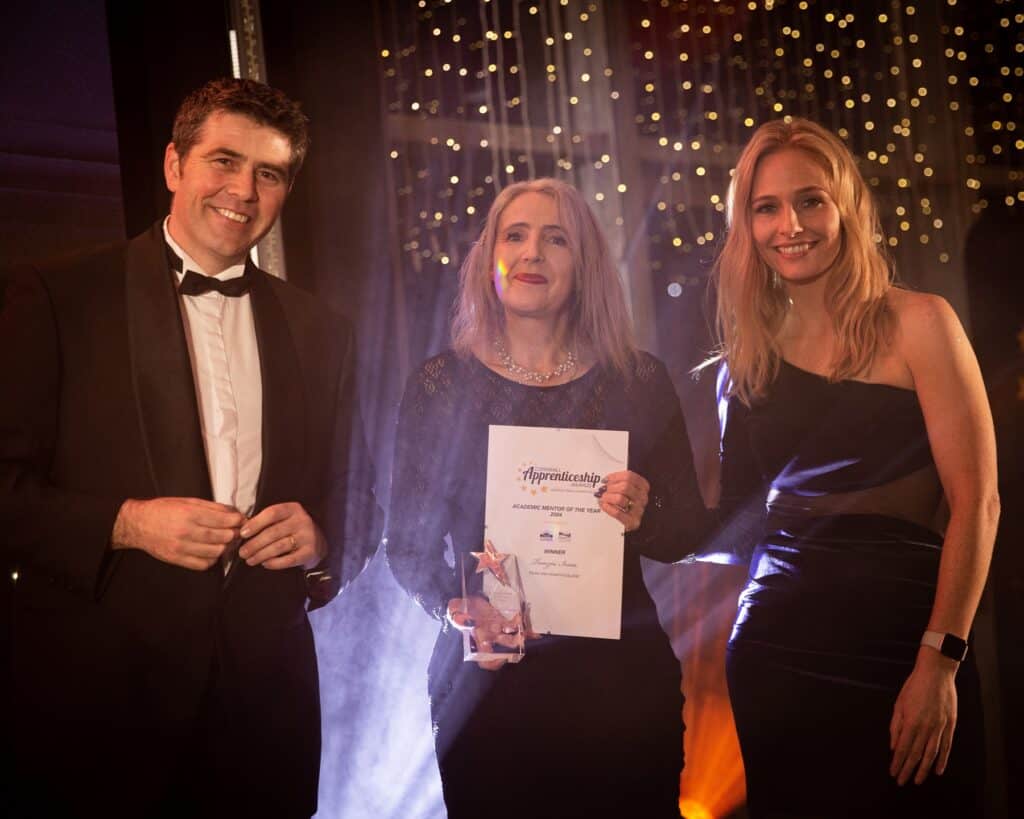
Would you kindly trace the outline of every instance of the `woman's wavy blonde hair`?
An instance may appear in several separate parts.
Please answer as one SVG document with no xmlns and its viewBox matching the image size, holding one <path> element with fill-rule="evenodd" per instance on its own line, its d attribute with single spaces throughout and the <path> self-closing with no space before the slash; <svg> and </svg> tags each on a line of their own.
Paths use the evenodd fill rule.
<svg viewBox="0 0 1024 819">
<path fill-rule="evenodd" d="M 767 122 L 758 128 L 739 156 L 729 188 L 727 207 L 727 236 L 713 269 L 712 279 L 718 293 L 715 326 L 719 348 L 714 360 L 724 359 L 730 372 L 729 392 L 748 404 L 753 398 L 762 396 L 777 374 L 781 353 L 776 339 L 788 305 L 785 290 L 775 284 L 773 273 L 759 255 L 752 236 L 751 200 L 754 177 L 761 159 L 783 149 L 799 149 L 825 171 L 829 194 L 838 208 L 840 219 L 840 249 L 830 272 L 825 297 L 837 341 L 836 350 L 829 368 L 828 379 L 835 382 L 865 373 L 888 341 L 893 321 L 886 295 L 893 282 L 893 269 L 881 240 L 881 227 L 871 192 L 859 172 L 854 157 L 840 139 L 820 125 L 802 118 Z"/>
<path fill-rule="evenodd" d="M 500 219 L 505 208 L 520 194 L 535 192 L 551 196 L 556 202 L 561 223 L 567 236 L 574 263 L 573 291 L 569 305 L 569 340 L 574 347 L 591 355 L 601 363 L 627 376 L 633 366 L 636 349 L 631 318 L 627 307 L 619 274 L 601 227 L 580 192 L 569 184 L 553 178 L 539 178 L 513 184 L 503 189 L 495 199 L 488 213 L 480 236 L 471 249 L 460 268 L 459 289 L 453 310 L 452 343 L 455 351 L 464 356 L 481 346 L 490 343 L 504 331 L 504 311 L 494 287 L 494 253 Z"/>
</svg>

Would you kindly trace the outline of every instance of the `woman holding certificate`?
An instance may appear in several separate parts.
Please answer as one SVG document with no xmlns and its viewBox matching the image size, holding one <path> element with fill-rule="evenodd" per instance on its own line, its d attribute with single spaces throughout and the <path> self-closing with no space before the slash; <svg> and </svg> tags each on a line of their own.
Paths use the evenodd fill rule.
<svg viewBox="0 0 1024 819">
<path fill-rule="evenodd" d="M 541 179 L 509 186 L 497 198 L 462 269 L 452 331 L 453 348 L 427 361 L 409 379 L 399 415 L 386 552 L 395 578 L 441 626 L 427 675 L 438 763 L 449 816 L 613 816 L 678 817 L 678 789 L 682 760 L 680 669 L 642 578 L 640 556 L 671 562 L 682 557 L 681 521 L 706 519 L 677 397 L 663 364 L 635 348 L 619 275 L 597 221 L 578 191 L 557 179 Z M 522 662 L 464 662 L 464 642 L 490 658 L 503 651 L 517 661 L 523 638 L 515 617 L 497 611 L 486 596 L 464 594 L 464 571 L 507 586 L 514 567 L 524 579 L 529 633 Z M 553 444 L 538 459 L 524 453 L 548 434 Z M 545 611 L 545 626 L 537 628 L 528 616 Z M 492 469 L 501 458 L 511 459 L 509 471 Z M 499 520 L 523 520 L 522 527 L 499 525 Z M 545 517 L 545 525 L 533 529 L 535 513 Z M 576 435 L 566 447 L 557 433 Z M 608 526 L 618 541 L 608 547 Z M 612 611 L 614 623 L 597 624 Z M 580 590 L 609 588 L 607 595 Z"/>
<path fill-rule="evenodd" d="M 893 287 L 871 194 L 846 146 L 830 132 L 806 120 L 768 122 L 757 130 L 738 160 L 729 191 L 729 233 L 717 264 L 718 312 L 728 409 L 723 445 L 723 507 L 728 511 L 750 496 L 758 501 L 763 518 L 727 655 L 727 678 L 747 776 L 751 817 L 981 816 L 984 755 L 977 673 L 966 644 L 987 573 L 998 517 L 995 447 L 992 420 L 977 362 L 956 315 L 942 298 Z M 942 527 L 943 498 L 948 504 L 948 523 Z"/>
</svg>

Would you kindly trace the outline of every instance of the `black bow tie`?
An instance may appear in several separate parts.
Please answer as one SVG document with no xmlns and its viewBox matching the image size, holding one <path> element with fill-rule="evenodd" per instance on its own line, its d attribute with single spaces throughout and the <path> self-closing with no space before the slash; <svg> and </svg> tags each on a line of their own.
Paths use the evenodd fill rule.
<svg viewBox="0 0 1024 819">
<path fill-rule="evenodd" d="M 198 295 L 213 291 L 229 297 L 238 297 L 248 292 L 252 284 L 252 277 L 246 265 L 246 272 L 240 276 L 225 280 L 221 280 L 211 276 L 202 275 L 190 270 L 185 275 L 179 286 L 179 292 L 184 295 Z"/>
</svg>

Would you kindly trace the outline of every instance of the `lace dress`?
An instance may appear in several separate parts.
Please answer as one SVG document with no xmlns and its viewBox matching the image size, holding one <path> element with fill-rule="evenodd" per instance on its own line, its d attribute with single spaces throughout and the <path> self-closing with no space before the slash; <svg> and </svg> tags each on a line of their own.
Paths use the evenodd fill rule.
<svg viewBox="0 0 1024 819">
<path fill-rule="evenodd" d="M 958 670 L 959 716 L 947 773 L 900 789 L 889 775 L 889 726 L 896 697 L 912 669 L 933 603 L 942 539 L 932 526 L 943 497 L 916 392 L 895 387 L 856 381 L 833 382 L 784 362 L 768 396 L 748 409 L 732 399 L 723 439 L 723 509 L 730 512 L 752 497 L 761 499 L 762 519 L 727 654 L 727 678 L 747 776 L 749 809 L 752 817 L 961 817 L 982 815 L 984 748 L 977 677 L 972 654 Z"/>
<path fill-rule="evenodd" d="M 409 380 L 399 416 L 387 541 L 387 556 L 396 580 L 426 611 L 442 623 L 448 600 L 461 594 L 454 566 L 463 552 L 480 550 L 482 544 L 488 426 L 492 424 L 629 430 L 629 468 L 649 479 L 652 494 L 640 530 L 626 536 L 621 640 L 549 636 L 529 643 L 525 660 L 492 673 L 463 662 L 459 633 L 442 626 L 428 670 L 428 686 L 437 755 L 449 816 L 615 816 L 678 817 L 678 783 L 683 761 L 680 666 L 663 631 L 641 573 L 640 555 L 668 562 L 682 557 L 693 537 L 681 538 L 684 521 L 706 521 L 678 400 L 663 364 L 641 353 L 629 380 L 597 366 L 570 383 L 551 387 L 527 386 L 503 378 L 476 360 L 447 352 L 427 361 Z"/>
</svg>

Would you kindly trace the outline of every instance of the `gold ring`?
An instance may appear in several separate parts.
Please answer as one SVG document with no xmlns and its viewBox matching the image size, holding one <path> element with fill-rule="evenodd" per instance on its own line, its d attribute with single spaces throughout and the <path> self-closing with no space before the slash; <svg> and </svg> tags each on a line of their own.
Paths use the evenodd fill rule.
<svg viewBox="0 0 1024 819">
<path fill-rule="evenodd" d="M 290 541 L 289 552 L 294 552 L 297 548 L 297 541 L 294 534 L 291 534 L 288 536 Z"/>
</svg>

